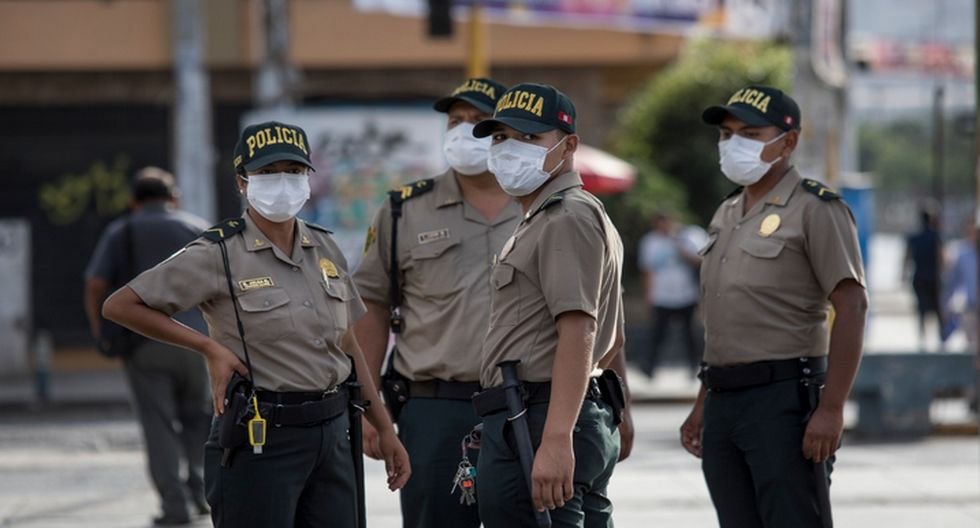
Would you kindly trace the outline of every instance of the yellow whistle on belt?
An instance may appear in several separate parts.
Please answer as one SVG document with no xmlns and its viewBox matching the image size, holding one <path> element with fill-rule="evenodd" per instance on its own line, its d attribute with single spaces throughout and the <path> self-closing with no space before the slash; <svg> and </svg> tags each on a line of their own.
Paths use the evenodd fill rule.
<svg viewBox="0 0 980 528">
<path fill-rule="evenodd" d="M 262 454 L 263 448 L 266 442 L 266 420 L 261 417 L 257 398 L 253 393 L 253 406 L 255 413 L 254 417 L 247 422 L 249 438 L 249 442 L 253 449 L 253 454 Z"/>
</svg>

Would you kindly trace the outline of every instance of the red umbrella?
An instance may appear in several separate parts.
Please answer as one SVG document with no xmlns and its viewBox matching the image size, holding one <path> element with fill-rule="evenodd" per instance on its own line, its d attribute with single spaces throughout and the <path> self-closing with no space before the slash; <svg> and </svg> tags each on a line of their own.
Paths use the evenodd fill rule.
<svg viewBox="0 0 980 528">
<path fill-rule="evenodd" d="M 610 195 L 625 192 L 631 188 L 635 180 L 637 172 L 635 168 L 629 163 L 601 150 L 580 143 L 575 154 L 575 160 L 574 169 L 580 173 L 585 189 L 596 195 Z"/>
</svg>

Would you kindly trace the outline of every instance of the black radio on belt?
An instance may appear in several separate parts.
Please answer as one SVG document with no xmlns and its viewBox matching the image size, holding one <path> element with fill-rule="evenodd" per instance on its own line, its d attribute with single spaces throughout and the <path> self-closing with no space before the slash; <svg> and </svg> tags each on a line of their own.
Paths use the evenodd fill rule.
<svg viewBox="0 0 980 528">
<path fill-rule="evenodd" d="M 235 449 L 244 445 L 248 438 L 244 419 L 249 408 L 249 397 L 254 391 L 251 382 L 246 378 L 235 372 L 228 384 L 224 396 L 225 413 L 220 427 L 218 441 L 220 447 L 224 449 Z"/>
</svg>

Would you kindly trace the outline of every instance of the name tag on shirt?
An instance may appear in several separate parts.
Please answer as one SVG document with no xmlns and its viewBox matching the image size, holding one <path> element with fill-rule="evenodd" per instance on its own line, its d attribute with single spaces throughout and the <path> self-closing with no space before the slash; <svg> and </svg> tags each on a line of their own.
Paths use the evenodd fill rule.
<svg viewBox="0 0 980 528">
<path fill-rule="evenodd" d="M 238 285 L 242 291 L 269 287 L 273 287 L 274 283 L 271 277 L 260 277 L 256 278 L 246 279 L 238 281 Z"/>
<path fill-rule="evenodd" d="M 450 231 L 447 227 L 442 229 L 425 232 L 418 234 L 418 244 L 425 244 L 444 239 L 450 238 Z"/>
</svg>

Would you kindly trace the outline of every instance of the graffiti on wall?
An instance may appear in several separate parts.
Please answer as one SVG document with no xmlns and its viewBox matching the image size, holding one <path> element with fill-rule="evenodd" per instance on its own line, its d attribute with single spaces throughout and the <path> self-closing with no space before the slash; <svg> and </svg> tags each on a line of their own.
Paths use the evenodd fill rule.
<svg viewBox="0 0 980 528">
<path fill-rule="evenodd" d="M 51 224 L 61 226 L 73 224 L 79 221 L 90 209 L 100 218 L 116 216 L 129 206 L 131 195 L 127 176 L 130 163 L 128 156 L 119 153 L 111 163 L 100 160 L 93 162 L 89 168 L 80 173 L 62 175 L 52 182 L 41 184 L 38 193 L 39 206 Z"/>
</svg>

